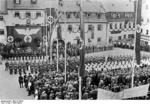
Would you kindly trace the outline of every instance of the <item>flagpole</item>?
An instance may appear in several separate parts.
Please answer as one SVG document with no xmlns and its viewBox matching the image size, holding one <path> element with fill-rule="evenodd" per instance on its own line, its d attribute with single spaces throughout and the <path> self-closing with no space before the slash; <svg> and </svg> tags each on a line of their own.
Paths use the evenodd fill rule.
<svg viewBox="0 0 150 104">
<path fill-rule="evenodd" d="M 51 54 L 51 50 L 52 52 L 51 47 L 52 49 L 51 44 L 51 34 L 52 36 L 51 30 L 52 32 L 51 27 L 51 22 L 49 25 L 49 33 L 48 44 L 49 42 L 48 47 L 49 45 L 48 52 L 49 52 L 48 55 L 49 57 Z M 51 10 L 50 8 L 50 13 L 52 16 Z M 52 64 L 52 59 L 51 62 Z M 51 56 L 51 58 L 52 58 L 52 57 Z"/>
<path fill-rule="evenodd" d="M 135 69 L 135 62 L 136 64 L 138 60 L 136 58 L 137 51 L 140 51 L 139 49 L 137 50 L 137 48 L 140 48 L 140 44 L 139 46 L 140 42 L 139 38 L 140 40 L 140 36 L 141 30 L 139 33 L 138 30 L 137 26 L 140 25 L 141 25 L 141 10 L 142 0 L 136 0 L 134 1 L 135 5 L 134 3 L 135 9 L 135 26 L 134 41 L 134 49 L 133 60 L 132 65 L 133 63 L 132 68 L 132 74 L 131 87 L 133 88 L 134 87 L 134 83 Z M 139 43 L 137 46 L 137 42 L 139 42 Z"/>
<path fill-rule="evenodd" d="M 47 29 L 48 31 L 47 26 L 47 11 L 45 11 L 46 13 L 45 14 L 45 18 L 46 22 L 45 20 L 46 32 L 46 45 L 45 43 L 46 49 L 46 57 L 47 55 L 47 49 L 48 37 L 48 33 Z"/>
<path fill-rule="evenodd" d="M 66 40 L 65 43 L 65 83 L 67 80 L 67 65 L 66 65 L 67 63 L 66 60 L 67 62 L 66 57 L 66 50 L 67 46 L 66 45 Z"/>
<path fill-rule="evenodd" d="M 81 47 L 80 52 L 80 62 L 79 77 L 79 100 L 83 99 L 82 98 L 82 78 L 84 75 L 84 64 L 85 50 L 85 40 L 84 27 L 84 23 L 83 10 L 82 11 L 83 7 L 83 2 L 84 1 L 80 0 L 80 28 L 81 26 L 80 30 L 80 34 L 81 40 L 80 41 L 81 45 L 80 49 Z"/>
<path fill-rule="evenodd" d="M 58 36 L 59 32 L 58 34 L 59 29 L 58 31 L 59 28 L 59 24 L 60 26 L 59 21 L 58 19 L 58 21 L 57 34 L 57 73 L 59 69 L 59 62 L 58 64 L 59 60 L 59 56 L 58 47 L 59 49 L 58 42 L 59 44 Z M 57 13 L 59 16 L 60 10 L 59 0 L 58 1 L 58 13 Z"/>
<path fill-rule="evenodd" d="M 135 87 L 134 86 L 134 74 L 135 68 L 134 70 L 135 66 L 135 51 L 136 37 L 136 27 L 137 13 L 137 1 L 136 0 L 134 1 L 134 5 L 135 19 L 134 18 L 135 27 L 134 40 L 134 47 L 133 54 L 132 67 L 132 75 L 131 84 L 131 88 Z"/>
<path fill-rule="evenodd" d="M 58 65 L 58 61 L 60 60 L 58 60 L 59 58 L 58 54 L 59 56 L 58 50 L 58 37 L 57 40 L 57 73 L 59 69 Z"/>
</svg>

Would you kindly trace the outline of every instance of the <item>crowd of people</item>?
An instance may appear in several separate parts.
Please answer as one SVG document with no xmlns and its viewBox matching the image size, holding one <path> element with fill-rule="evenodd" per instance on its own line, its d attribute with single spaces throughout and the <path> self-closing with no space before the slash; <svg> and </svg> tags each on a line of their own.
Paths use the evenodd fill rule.
<svg viewBox="0 0 150 104">
<path fill-rule="evenodd" d="M 113 45 L 103 46 L 96 46 L 92 45 L 94 46 L 86 46 L 85 49 L 85 53 L 91 53 L 104 51 L 111 50 L 113 49 Z M 76 44 L 68 44 L 67 46 L 67 50 L 66 51 L 68 56 L 72 57 L 75 56 L 79 56 L 80 49 L 79 51 L 79 49 L 80 45 Z M 60 43 L 62 44 L 59 44 L 59 55 L 60 55 L 64 56 L 65 48 L 64 44 Z M 57 44 L 54 44 L 53 47 L 53 56 L 56 56 L 57 48 Z"/>
<path fill-rule="evenodd" d="M 15 58 L 16 56 L 16 58 L 25 57 L 41 57 L 46 55 L 46 49 L 44 50 L 40 48 L 34 49 L 36 48 L 31 47 L 19 48 L 14 48 L 6 46 L 2 49 L 1 54 L 3 57 L 3 59 Z M 73 44 L 69 43 L 65 46 L 67 47 L 66 50 L 67 56 L 71 57 L 78 56 L 79 56 L 79 51 L 80 51 L 79 49 L 80 45 L 78 44 Z M 113 45 L 108 45 L 107 47 L 105 46 L 96 46 L 92 45 L 94 46 L 86 46 L 85 49 L 85 53 L 91 53 L 104 51 L 111 50 L 113 49 Z M 64 57 L 65 53 L 65 47 L 64 42 L 60 40 L 58 48 L 59 48 L 59 57 L 62 57 L 60 56 Z M 57 54 L 57 42 L 54 42 L 52 46 L 52 55 L 53 59 L 55 59 Z M 31 50 L 30 51 L 30 52 L 27 51 Z"/>
<path fill-rule="evenodd" d="M 65 74 L 64 71 L 64 62 L 62 59 L 59 63 L 59 70 L 57 70 L 57 66 L 55 61 L 52 63 L 46 60 L 31 61 L 23 61 L 19 63 L 14 61 L 9 61 L 11 62 L 6 61 L 6 71 L 9 71 L 11 75 L 12 73 L 16 74 L 18 73 L 20 75 L 18 79 L 21 89 L 24 85 L 27 90 L 29 96 L 33 94 L 35 97 L 35 99 L 71 99 L 71 100 L 80 98 L 79 97 L 79 87 L 78 74 L 80 62 L 78 57 L 73 57 L 67 60 L 67 73 Z M 100 88 L 110 91 L 117 92 L 127 89 L 131 87 L 131 80 L 133 65 L 135 70 L 134 77 L 134 86 L 138 86 L 150 83 L 150 69 L 149 71 L 150 65 L 150 57 L 145 55 L 142 56 L 141 65 L 139 65 L 133 64 L 132 58 L 131 54 L 126 56 L 108 56 L 107 58 L 104 56 L 94 56 L 86 57 L 85 60 L 85 75 L 82 80 L 82 99 L 97 99 L 97 89 Z M 66 75 L 66 81 L 65 79 L 65 75 Z"/>
</svg>

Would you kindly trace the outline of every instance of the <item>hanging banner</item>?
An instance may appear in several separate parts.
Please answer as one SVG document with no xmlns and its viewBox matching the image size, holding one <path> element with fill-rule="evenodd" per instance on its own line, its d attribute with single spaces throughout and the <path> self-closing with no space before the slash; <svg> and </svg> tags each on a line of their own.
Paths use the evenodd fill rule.
<svg viewBox="0 0 150 104">
<path fill-rule="evenodd" d="M 98 89 L 98 94 L 97 99 L 100 100 L 104 100 L 109 99 L 107 100 L 114 99 L 118 100 L 121 99 L 125 99 L 138 97 L 147 96 L 148 92 L 149 84 L 145 85 L 143 85 L 141 86 L 128 89 L 126 89 L 122 91 L 117 93 L 109 91 L 104 90 L 102 89 Z"/>
</svg>

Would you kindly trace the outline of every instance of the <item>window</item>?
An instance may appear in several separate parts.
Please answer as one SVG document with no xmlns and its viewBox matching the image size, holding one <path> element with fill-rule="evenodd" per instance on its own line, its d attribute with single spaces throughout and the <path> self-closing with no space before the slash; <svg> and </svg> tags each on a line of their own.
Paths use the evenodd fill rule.
<svg viewBox="0 0 150 104">
<path fill-rule="evenodd" d="M 94 26 L 90 25 L 88 25 L 88 30 L 90 31 L 94 30 Z"/>
<path fill-rule="evenodd" d="M 129 28 L 131 28 L 131 23 L 129 21 Z"/>
<path fill-rule="evenodd" d="M 15 12 L 15 16 L 14 14 L 15 17 L 20 17 L 20 13 L 19 12 Z"/>
<path fill-rule="evenodd" d="M 126 24 L 124 24 L 124 28 L 126 28 Z"/>
<path fill-rule="evenodd" d="M 68 25 L 68 31 L 72 31 L 72 25 Z"/>
<path fill-rule="evenodd" d="M 81 27 L 80 24 L 78 29 L 81 30 Z"/>
<path fill-rule="evenodd" d="M 90 13 L 86 12 L 85 15 L 87 18 L 91 15 Z"/>
<path fill-rule="evenodd" d="M 63 5 L 63 0 L 59 0 L 58 3 L 58 5 L 62 7 Z"/>
<path fill-rule="evenodd" d="M 0 16 L 0 21 L 3 21 L 3 16 Z"/>
<path fill-rule="evenodd" d="M 118 36 L 118 40 L 121 40 L 122 39 L 121 36 Z"/>
<path fill-rule="evenodd" d="M 91 35 L 91 39 L 94 39 L 94 32 L 92 32 Z"/>
<path fill-rule="evenodd" d="M 115 25 L 115 29 L 117 29 L 117 22 Z"/>
<path fill-rule="evenodd" d="M 90 37 L 88 40 L 88 43 L 92 42 L 91 41 Z"/>
<path fill-rule="evenodd" d="M 141 34 L 143 31 L 143 29 L 141 29 Z"/>
<path fill-rule="evenodd" d="M 148 5 L 146 5 L 146 9 L 148 10 Z"/>
<path fill-rule="evenodd" d="M 36 4 L 37 2 L 37 0 L 31 0 L 31 4 Z"/>
<path fill-rule="evenodd" d="M 101 37 L 97 38 L 97 42 L 101 42 L 101 38 L 99 38 Z"/>
<path fill-rule="evenodd" d="M 134 39 L 134 34 L 129 34 L 128 37 L 128 39 Z"/>
<path fill-rule="evenodd" d="M 150 34 L 149 33 L 149 30 L 146 30 L 146 35 Z"/>
<path fill-rule="evenodd" d="M 148 42 L 145 42 L 145 45 L 148 45 Z"/>
<path fill-rule="evenodd" d="M 124 35 L 124 39 L 126 39 L 126 35 Z"/>
<path fill-rule="evenodd" d="M 149 23 L 149 17 L 147 20 L 147 23 Z"/>
<path fill-rule="evenodd" d="M 26 12 L 26 17 L 29 18 L 31 17 L 31 13 L 30 12 Z"/>
<path fill-rule="evenodd" d="M 113 29 L 112 24 L 111 22 L 110 25 L 110 29 Z"/>
<path fill-rule="evenodd" d="M 70 12 L 66 12 L 66 17 L 69 19 L 71 17 L 71 13 Z"/>
<path fill-rule="evenodd" d="M 74 15 L 76 18 L 80 18 L 80 13 L 79 12 L 75 12 Z"/>
<path fill-rule="evenodd" d="M 133 28 L 135 28 L 135 23 L 133 23 Z"/>
<path fill-rule="evenodd" d="M 20 0 L 14 0 L 15 5 L 16 4 L 20 4 L 21 3 Z"/>
<path fill-rule="evenodd" d="M 0 29 L 0 35 L 4 35 L 4 30 L 2 29 Z"/>
<path fill-rule="evenodd" d="M 122 23 L 120 23 L 120 29 L 122 29 Z"/>
<path fill-rule="evenodd" d="M 101 14 L 99 12 L 97 15 L 98 19 L 100 19 L 101 18 Z"/>
<path fill-rule="evenodd" d="M 36 15 L 36 17 L 41 17 L 41 12 L 37 12 Z"/>
<path fill-rule="evenodd" d="M 113 37 L 109 37 L 109 43 L 112 43 L 113 39 Z"/>
<path fill-rule="evenodd" d="M 102 31 L 103 27 L 100 23 L 98 26 L 98 31 Z"/>
</svg>

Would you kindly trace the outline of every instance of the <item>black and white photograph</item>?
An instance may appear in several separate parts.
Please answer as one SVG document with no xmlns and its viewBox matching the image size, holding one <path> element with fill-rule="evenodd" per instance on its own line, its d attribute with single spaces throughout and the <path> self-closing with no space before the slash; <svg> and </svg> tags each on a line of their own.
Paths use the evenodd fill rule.
<svg viewBox="0 0 150 104">
<path fill-rule="evenodd" d="M 80 100 L 78 101 L 93 100 L 97 101 L 106 100 L 149 100 L 150 98 L 150 0 L 0 0 L 0 99 L 2 104 L 8 104 L 7 100 L 21 100 L 20 102 L 24 100 L 44 101 L 61 100 L 65 101 L 68 100 Z M 13 102 L 13 104 L 23 104 L 19 103 Z M 3 103 L 5 99 L 7 103 Z"/>
</svg>

